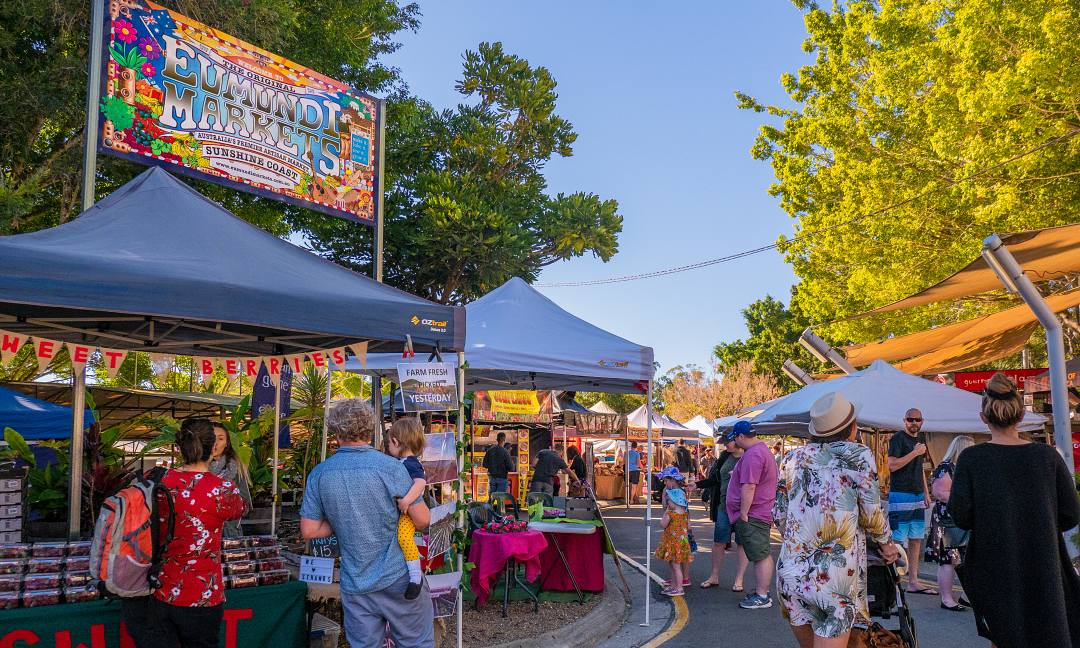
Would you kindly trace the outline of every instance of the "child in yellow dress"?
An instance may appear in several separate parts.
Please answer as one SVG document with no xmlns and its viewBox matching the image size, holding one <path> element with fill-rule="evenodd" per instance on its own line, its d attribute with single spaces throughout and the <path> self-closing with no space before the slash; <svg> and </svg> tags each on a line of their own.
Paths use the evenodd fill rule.
<svg viewBox="0 0 1080 648">
<path fill-rule="evenodd" d="M 409 507 L 422 497 L 426 486 L 426 475 L 418 457 L 423 452 L 426 440 L 420 420 L 415 417 L 405 417 L 394 422 L 387 434 L 387 452 L 401 461 L 414 483 L 405 496 L 398 499 L 398 506 L 401 512 L 398 524 L 398 541 L 405 558 L 409 574 L 409 583 L 405 592 L 405 599 L 410 600 L 416 599 L 422 590 L 422 573 L 419 554 L 415 541 L 416 528 L 407 512 Z"/>
<path fill-rule="evenodd" d="M 672 466 L 664 469 L 660 475 L 665 487 L 663 499 L 665 511 L 660 524 L 664 531 L 655 555 L 658 559 L 668 561 L 671 568 L 671 577 L 662 593 L 668 596 L 683 596 L 684 574 L 688 576 L 688 565 L 692 560 L 692 553 L 689 538 L 689 527 L 688 502 L 682 484 L 684 478 L 676 467 Z"/>
</svg>

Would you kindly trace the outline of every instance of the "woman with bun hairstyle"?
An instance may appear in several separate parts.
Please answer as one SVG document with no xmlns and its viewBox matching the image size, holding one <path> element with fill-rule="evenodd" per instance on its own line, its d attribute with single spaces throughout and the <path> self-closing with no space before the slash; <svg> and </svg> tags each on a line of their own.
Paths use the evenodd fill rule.
<svg viewBox="0 0 1080 648">
<path fill-rule="evenodd" d="M 245 503 L 236 484 L 218 477 L 210 472 L 209 463 L 215 440 L 214 426 L 208 418 L 190 418 L 183 421 L 176 439 L 184 465 L 166 472 L 161 483 L 170 490 L 174 501 L 175 514 L 173 539 L 165 548 L 160 576 L 161 587 L 153 592 L 149 604 L 146 648 L 217 648 L 225 598 L 220 558 L 222 530 L 226 521 L 238 519 L 245 511 Z"/>
<path fill-rule="evenodd" d="M 1025 414 L 1022 399 L 1013 383 L 1001 373 L 994 374 L 983 393 L 981 417 L 991 431 L 991 441 L 964 450 L 959 457 L 947 507 L 957 527 L 971 531 L 959 577 L 974 611 L 979 634 L 998 648 L 1080 648 L 1080 578 L 1071 565 L 1062 534 L 1080 524 L 1080 509 L 1073 479 L 1060 456 L 1050 446 L 1021 439 L 1017 427 Z"/>
</svg>

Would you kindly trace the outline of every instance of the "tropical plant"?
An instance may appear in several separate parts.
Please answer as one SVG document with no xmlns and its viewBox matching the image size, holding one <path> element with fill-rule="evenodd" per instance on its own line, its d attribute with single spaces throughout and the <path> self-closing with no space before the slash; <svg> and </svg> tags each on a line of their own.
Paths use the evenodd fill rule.
<svg viewBox="0 0 1080 648">
<path fill-rule="evenodd" d="M 63 521 L 66 517 L 69 494 L 70 465 L 69 458 L 69 443 L 57 441 L 42 442 L 41 445 L 55 449 L 58 463 L 39 467 L 35 456 L 23 436 L 11 428 L 4 428 L 4 439 L 8 447 L 0 451 L 0 460 L 8 461 L 19 459 L 29 465 L 28 478 L 27 504 L 32 512 L 39 514 L 42 520 L 48 522 Z"/>
</svg>

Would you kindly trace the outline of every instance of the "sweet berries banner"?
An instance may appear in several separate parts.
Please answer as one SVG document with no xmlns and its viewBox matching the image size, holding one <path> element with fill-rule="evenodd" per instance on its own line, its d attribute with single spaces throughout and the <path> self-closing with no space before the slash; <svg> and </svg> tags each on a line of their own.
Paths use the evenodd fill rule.
<svg viewBox="0 0 1080 648">
<path fill-rule="evenodd" d="M 272 384 L 276 384 L 286 364 L 295 373 L 301 373 L 306 357 L 318 368 L 326 370 L 333 366 L 339 369 L 344 369 L 347 358 L 345 346 L 331 349 L 291 355 L 235 358 L 231 357 L 195 357 L 196 367 L 202 378 L 210 377 L 218 366 L 232 379 L 242 376 L 255 380 L 264 365 Z M 40 372 L 44 372 L 60 350 L 66 347 L 73 366 L 77 372 L 84 367 L 95 352 L 100 352 L 104 368 L 109 378 L 115 378 L 129 351 L 112 349 L 72 342 L 63 342 L 35 336 L 33 337 L 0 330 L 0 364 L 6 363 L 26 344 L 32 345 Z M 349 345 L 361 366 L 366 366 L 367 343 Z M 172 354 L 150 353 L 153 362 L 172 364 Z"/>
<path fill-rule="evenodd" d="M 146 0 L 108 0 L 100 124 L 101 151 L 144 164 L 166 165 L 177 172 L 371 225 L 375 224 L 378 125 L 382 117 L 376 100 L 328 77 Z"/>
</svg>

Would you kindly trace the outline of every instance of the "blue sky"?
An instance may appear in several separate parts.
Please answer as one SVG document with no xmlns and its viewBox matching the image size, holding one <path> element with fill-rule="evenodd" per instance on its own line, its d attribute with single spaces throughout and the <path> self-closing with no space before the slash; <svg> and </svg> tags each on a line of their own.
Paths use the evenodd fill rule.
<svg viewBox="0 0 1080 648">
<path fill-rule="evenodd" d="M 461 53 L 483 41 L 502 41 L 506 50 L 550 69 L 559 86 L 558 113 L 573 123 L 579 136 L 572 157 L 553 160 L 546 169 L 551 193 L 583 190 L 619 200 L 624 222 L 617 255 L 607 264 L 590 257 L 559 263 L 545 270 L 539 282 L 575 281 L 625 275 L 682 265 L 774 242 L 779 234 L 792 232 L 792 221 L 765 191 L 773 179 L 770 165 L 753 160 L 748 153 L 764 116 L 737 109 L 733 91 L 743 90 L 766 102 L 787 102 L 778 79 L 809 61 L 800 46 L 806 36 L 801 13 L 787 0 L 646 3 L 631 1 L 552 2 L 439 0 L 420 2 L 423 18 L 419 33 L 402 35 L 403 47 L 386 61 L 399 67 L 412 92 L 443 108 L 460 101 L 452 86 L 461 76 Z M 714 344 L 746 336 L 740 309 L 768 293 L 786 302 L 795 276 L 778 253 L 768 252 L 746 259 L 670 276 L 604 286 L 545 288 L 542 292 L 572 313 L 621 336 L 653 347 L 663 370 L 683 363 L 707 364 Z"/>
</svg>

